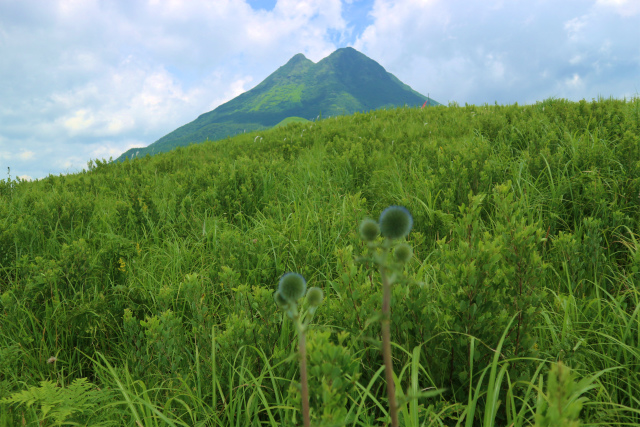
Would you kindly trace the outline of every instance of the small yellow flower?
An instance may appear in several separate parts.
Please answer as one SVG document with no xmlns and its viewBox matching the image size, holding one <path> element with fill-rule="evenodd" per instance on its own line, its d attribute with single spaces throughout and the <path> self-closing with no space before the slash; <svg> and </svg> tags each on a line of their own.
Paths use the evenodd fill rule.
<svg viewBox="0 0 640 427">
<path fill-rule="evenodd" d="M 125 271 L 126 273 L 126 264 L 122 257 L 118 260 L 119 265 L 118 270 L 124 273 Z"/>
</svg>

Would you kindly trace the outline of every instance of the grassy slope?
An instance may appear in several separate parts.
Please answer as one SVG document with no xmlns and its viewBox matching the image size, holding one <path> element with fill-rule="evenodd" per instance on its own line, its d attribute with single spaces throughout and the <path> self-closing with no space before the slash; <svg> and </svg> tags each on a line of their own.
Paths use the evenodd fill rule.
<svg viewBox="0 0 640 427">
<path fill-rule="evenodd" d="M 292 123 L 309 122 L 309 120 L 299 117 L 287 117 L 276 125 L 275 127 L 287 126 L 288 124 Z"/>
<path fill-rule="evenodd" d="M 414 372 L 421 388 L 446 387 L 442 396 L 418 401 L 425 409 L 413 416 L 444 420 L 463 414 L 470 397 L 478 390 L 476 425 L 509 424 L 525 398 L 522 420 L 531 419 L 536 395 L 526 391 L 547 369 L 546 361 L 564 360 L 581 379 L 599 373 L 581 416 L 587 422 L 638 423 L 640 367 L 639 249 L 640 217 L 640 99 L 630 102 L 608 101 L 572 103 L 554 99 L 531 106 L 479 106 L 378 111 L 289 126 L 204 144 L 122 164 L 96 163 L 88 173 L 48 178 L 34 183 L 1 181 L 0 187 L 0 399 L 47 379 L 66 387 L 78 377 L 100 386 L 83 407 L 78 395 L 70 400 L 77 413 L 66 417 L 82 423 L 149 424 L 159 413 L 183 425 L 290 424 L 298 405 L 286 392 L 298 372 L 290 360 L 293 332 L 271 300 L 279 275 L 296 270 L 325 291 L 328 301 L 318 310 L 314 331 L 334 331 L 330 342 L 317 333 L 310 336 L 311 396 L 316 418 L 323 410 L 357 425 L 374 425 L 384 406 L 384 388 L 376 374 L 381 362 L 376 346 L 380 327 L 367 321 L 379 310 L 379 279 L 371 267 L 352 261 L 363 248 L 356 231 L 362 217 L 375 217 L 389 204 L 407 205 L 415 219 L 409 239 L 416 255 L 406 271 L 413 283 L 395 286 L 392 323 L 397 369 L 405 391 Z M 485 409 L 491 402 L 483 370 L 491 368 L 494 351 L 503 331 L 510 331 L 494 366 L 509 372 L 497 389 L 503 403 L 495 414 Z M 38 418 L 39 408 L 0 404 L 0 426 Z M 320 374 L 326 365 L 353 380 L 332 385 L 334 400 L 323 400 Z M 522 308 L 527 316 L 508 327 L 508 320 Z M 100 399 L 117 404 L 105 409 Z"/>
</svg>

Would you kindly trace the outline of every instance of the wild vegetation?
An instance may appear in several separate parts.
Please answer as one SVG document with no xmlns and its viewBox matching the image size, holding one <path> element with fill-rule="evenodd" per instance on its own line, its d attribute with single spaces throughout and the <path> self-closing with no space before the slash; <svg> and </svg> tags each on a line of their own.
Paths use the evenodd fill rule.
<svg viewBox="0 0 640 427">
<path fill-rule="evenodd" d="M 276 125 L 274 126 L 277 127 L 285 126 L 291 123 L 298 122 L 309 122 L 309 120 L 299 117 L 294 117 L 288 117 L 284 119 Z"/>
<path fill-rule="evenodd" d="M 183 426 L 295 426 L 303 423 L 298 338 L 305 336 L 310 425 L 382 426 L 391 423 L 381 340 L 385 321 L 389 328 L 398 424 L 404 426 L 640 425 L 640 99 L 572 102 L 554 98 L 532 105 L 402 108 L 298 123 L 121 163 L 91 161 L 86 172 L 34 181 L 0 180 L 0 425 Z M 403 206 L 413 217 L 411 232 L 397 241 L 406 251 L 387 262 L 399 262 L 390 270 L 370 251 L 387 250 L 383 238 L 362 232 L 362 220 L 372 225 L 387 206 Z M 288 302 L 273 301 L 280 282 L 285 272 L 296 272 L 325 295 L 317 310 L 302 299 L 290 317 Z M 381 310 L 384 287 L 390 290 L 388 319 Z"/>
</svg>

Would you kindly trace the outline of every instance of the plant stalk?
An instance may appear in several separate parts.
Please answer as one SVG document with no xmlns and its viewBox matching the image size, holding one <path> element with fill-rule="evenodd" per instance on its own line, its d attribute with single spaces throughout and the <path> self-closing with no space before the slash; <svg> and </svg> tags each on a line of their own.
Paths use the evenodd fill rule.
<svg viewBox="0 0 640 427">
<path fill-rule="evenodd" d="M 385 272 L 385 267 L 380 265 L 380 272 L 383 285 L 382 319 L 381 324 L 383 358 L 385 366 L 385 375 L 387 386 L 387 393 L 392 427 L 399 427 L 395 394 L 395 385 L 393 377 L 393 369 L 391 353 L 390 326 L 390 313 L 391 291 L 391 284 Z"/>
<path fill-rule="evenodd" d="M 303 423 L 304 427 L 310 427 L 310 421 L 309 398 L 307 374 L 306 347 L 306 334 L 303 326 L 299 324 L 299 342 L 300 364 L 301 397 L 302 403 L 302 407 Z"/>
</svg>

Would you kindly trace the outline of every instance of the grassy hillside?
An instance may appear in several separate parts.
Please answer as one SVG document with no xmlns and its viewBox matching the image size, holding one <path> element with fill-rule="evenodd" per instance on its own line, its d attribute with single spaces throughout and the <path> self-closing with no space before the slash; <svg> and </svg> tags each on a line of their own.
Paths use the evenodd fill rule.
<svg viewBox="0 0 640 427">
<path fill-rule="evenodd" d="M 278 127 L 285 126 L 291 123 L 302 122 L 309 122 L 309 120 L 299 117 L 287 117 L 287 118 L 278 123 L 275 127 Z"/>
<path fill-rule="evenodd" d="M 344 116 L 261 131 L 123 163 L 92 162 L 87 172 L 33 182 L 0 180 L 0 426 L 57 424 L 150 426 L 163 425 L 197 426 L 301 425 L 296 338 L 292 324 L 272 299 L 281 274 L 295 270 L 326 293 L 307 335 L 311 413 L 313 425 L 383 426 L 388 418 L 380 344 L 381 281 L 376 266 L 358 259 L 367 252 L 357 230 L 363 218 L 375 218 L 389 205 L 403 205 L 413 214 L 413 228 L 407 239 L 414 255 L 404 269 L 404 281 L 393 286 L 391 336 L 402 426 L 465 425 L 469 426 L 550 425 L 554 410 L 589 425 L 638 425 L 640 418 L 640 99 L 572 103 L 552 99 L 532 105 L 405 108 Z M 420 395 L 438 389 L 443 392 L 431 397 Z"/>
</svg>

